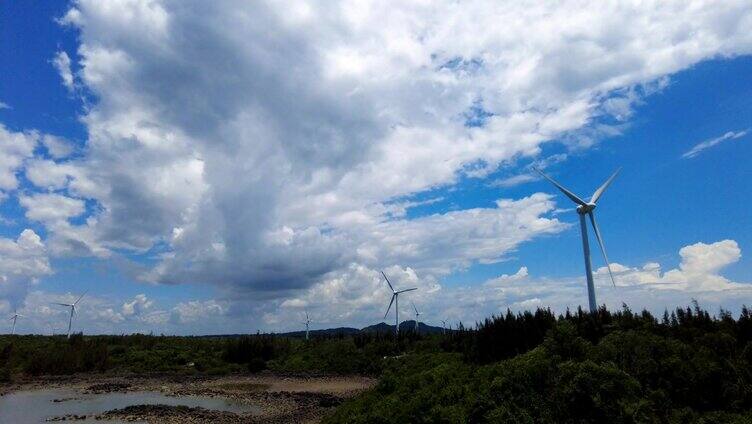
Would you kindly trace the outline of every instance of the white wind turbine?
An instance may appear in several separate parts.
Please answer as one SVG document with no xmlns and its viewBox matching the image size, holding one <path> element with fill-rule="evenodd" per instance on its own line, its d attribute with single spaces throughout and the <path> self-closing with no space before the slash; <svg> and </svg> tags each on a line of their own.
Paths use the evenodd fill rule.
<svg viewBox="0 0 752 424">
<path fill-rule="evenodd" d="M 24 317 L 24 315 L 18 314 L 14 309 L 14 313 L 10 318 L 13 322 L 12 326 L 12 330 L 11 335 L 13 335 L 15 334 L 15 330 L 18 316 L 19 317 Z"/>
<path fill-rule="evenodd" d="M 417 288 L 412 288 L 396 291 L 395 290 L 386 276 L 382 270 L 382 274 L 393 293 L 391 299 L 390 303 L 386 312 L 383 318 L 386 318 L 393 303 L 395 304 L 395 320 L 396 324 L 395 329 L 395 335 L 398 335 L 399 331 L 399 319 L 398 302 L 398 298 L 399 294 L 410 291 L 417 290 Z"/>
<path fill-rule="evenodd" d="M 70 307 L 70 313 L 67 338 L 70 338 L 72 325 L 72 319 L 75 312 L 75 308 L 79 301 L 83 298 L 86 293 L 85 291 L 76 301 L 71 304 L 54 302 L 53 304 L 59 305 L 67 307 Z"/>
<path fill-rule="evenodd" d="M 605 260 L 612 283 L 615 287 L 615 283 L 600 232 L 594 216 L 594 210 L 600 197 L 606 189 L 612 182 L 620 171 L 620 168 L 606 180 L 606 182 L 597 189 L 592 196 L 589 202 L 586 202 L 564 187 L 537 168 L 532 168 L 552 183 L 563 193 L 577 205 L 576 210 L 579 216 L 586 272 L 589 306 L 591 312 L 597 311 L 597 306 L 592 271 L 590 255 L 590 250 L 587 231 L 587 225 L 585 215 L 588 215 L 595 233 L 599 246 Z"/>
<path fill-rule="evenodd" d="M 311 322 L 311 321 L 309 318 L 307 311 L 305 313 L 306 317 L 306 321 L 304 322 L 306 329 L 305 339 L 308 340 L 309 340 L 309 326 Z"/>
<path fill-rule="evenodd" d="M 417 308 L 414 303 L 415 302 L 411 302 L 412 305 L 415 311 L 416 318 L 415 321 L 415 331 L 417 335 L 419 331 L 419 323 L 418 319 L 421 314 L 417 309 Z"/>
</svg>

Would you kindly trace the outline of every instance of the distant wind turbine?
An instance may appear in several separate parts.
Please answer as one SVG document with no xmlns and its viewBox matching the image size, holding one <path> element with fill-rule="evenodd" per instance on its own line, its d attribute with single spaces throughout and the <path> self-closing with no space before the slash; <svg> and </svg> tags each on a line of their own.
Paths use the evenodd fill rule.
<svg viewBox="0 0 752 424">
<path fill-rule="evenodd" d="M 601 235 L 594 216 L 594 210 L 599 199 L 618 174 L 620 169 L 613 173 L 593 194 L 589 202 L 586 202 L 537 168 L 532 168 L 553 184 L 564 194 L 577 205 L 576 210 L 579 215 L 586 273 L 589 304 L 590 311 L 593 312 L 597 311 L 597 306 L 592 271 L 590 255 L 590 250 L 587 231 L 587 225 L 585 215 L 588 215 L 595 233 L 599 246 L 607 266 L 612 283 L 615 287 L 615 283 Z"/>
<path fill-rule="evenodd" d="M 386 318 L 393 303 L 395 304 L 395 320 L 396 324 L 395 329 L 395 335 L 398 335 L 399 331 L 399 321 L 398 298 L 399 294 L 410 291 L 417 290 L 417 288 L 412 288 L 396 291 L 395 290 L 388 279 L 382 270 L 382 274 L 393 293 L 390 303 L 386 312 L 383 318 Z"/>
<path fill-rule="evenodd" d="M 442 322 L 442 327 L 443 333 L 445 336 L 446 332 L 446 324 L 447 320 L 439 320 Z"/>
<path fill-rule="evenodd" d="M 19 317 L 24 317 L 24 315 L 18 314 L 17 311 L 14 310 L 14 314 L 10 318 L 13 322 L 12 326 L 12 330 L 11 335 L 14 335 L 15 333 L 16 324 L 18 316 Z"/>
<path fill-rule="evenodd" d="M 419 331 L 419 320 L 418 322 L 419 317 L 421 314 L 417 309 L 417 308 L 414 303 L 415 302 L 411 302 L 412 305 L 415 311 L 416 318 L 415 321 L 415 331 L 417 335 Z"/>
<path fill-rule="evenodd" d="M 307 311 L 305 312 L 306 316 L 306 320 L 304 323 L 306 328 L 306 332 L 305 336 L 306 340 L 309 340 L 309 326 L 311 322 L 311 321 L 309 318 Z"/>
<path fill-rule="evenodd" d="M 79 301 L 83 298 L 86 293 L 85 291 L 76 301 L 71 304 L 54 302 L 53 304 L 59 305 L 67 307 L 70 307 L 70 313 L 67 338 L 68 337 L 69 339 L 71 334 L 72 322 L 73 316 L 75 312 L 75 308 Z"/>
</svg>

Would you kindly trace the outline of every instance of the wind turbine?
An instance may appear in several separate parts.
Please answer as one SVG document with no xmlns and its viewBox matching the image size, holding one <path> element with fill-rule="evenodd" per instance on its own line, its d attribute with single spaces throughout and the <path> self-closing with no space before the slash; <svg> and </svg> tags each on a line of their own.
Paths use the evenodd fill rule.
<svg viewBox="0 0 752 424">
<path fill-rule="evenodd" d="M 395 330 L 395 335 L 398 335 L 399 331 L 399 319 L 398 302 L 398 298 L 399 294 L 410 291 L 417 290 L 417 288 L 412 288 L 396 291 L 395 290 L 388 279 L 382 270 L 382 274 L 393 293 L 390 303 L 386 312 L 384 316 L 385 319 L 393 303 L 395 304 L 395 319 L 396 323 Z"/>
<path fill-rule="evenodd" d="M 417 309 L 417 308 L 414 303 L 415 302 L 411 302 L 412 305 L 415 311 L 416 318 L 415 321 L 415 331 L 417 335 L 419 331 L 419 324 L 418 319 L 421 314 Z"/>
<path fill-rule="evenodd" d="M 586 272 L 589 306 L 591 312 L 597 311 L 597 306 L 592 272 L 586 220 L 585 215 L 589 217 L 601 251 L 605 260 L 612 283 L 615 288 L 615 283 L 601 235 L 594 216 L 594 210 L 599 199 L 607 188 L 614 180 L 621 169 L 618 169 L 594 192 L 589 202 L 586 202 L 537 168 L 532 168 L 553 184 L 564 194 L 577 205 L 576 210 L 579 216 Z"/>
<path fill-rule="evenodd" d="M 66 307 L 70 307 L 70 314 L 67 337 L 70 338 L 72 325 L 72 319 L 75 312 L 75 308 L 79 301 L 83 298 L 86 293 L 85 291 L 76 301 L 71 304 L 54 302 L 53 304 L 64 306 Z"/>
<path fill-rule="evenodd" d="M 446 324 L 447 320 L 440 320 L 441 323 L 442 321 L 442 327 L 443 333 L 445 336 L 446 332 Z"/>
<path fill-rule="evenodd" d="M 306 334 L 305 336 L 306 340 L 309 340 L 309 325 L 311 322 L 307 313 L 307 311 L 305 312 L 306 316 L 306 320 L 304 323 L 306 327 Z"/>
<path fill-rule="evenodd" d="M 14 335 L 15 333 L 16 324 L 18 316 L 19 317 L 24 317 L 24 315 L 18 314 L 17 311 L 14 310 L 14 314 L 10 318 L 13 322 L 12 326 L 12 330 L 11 335 Z"/>
</svg>

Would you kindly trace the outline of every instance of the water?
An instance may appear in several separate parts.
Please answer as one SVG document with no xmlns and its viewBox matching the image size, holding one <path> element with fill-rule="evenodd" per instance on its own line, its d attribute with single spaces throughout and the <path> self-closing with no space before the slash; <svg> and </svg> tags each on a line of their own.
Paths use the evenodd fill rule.
<svg viewBox="0 0 752 424">
<path fill-rule="evenodd" d="M 45 390 L 22 391 L 0 396 L 0 423 L 36 423 L 45 422 L 46 418 L 68 414 L 85 415 L 95 415 L 114 409 L 118 409 L 134 405 L 150 405 L 159 404 L 175 406 L 201 407 L 206 409 L 239 413 L 259 414 L 260 408 L 229 399 L 198 396 L 167 396 L 158 392 L 133 392 L 121 393 L 117 392 L 100 394 L 83 394 L 73 389 L 47 389 Z M 88 419 L 80 422 L 101 422 L 93 419 Z M 52 402 L 56 399 L 66 399 L 60 402 Z"/>
</svg>

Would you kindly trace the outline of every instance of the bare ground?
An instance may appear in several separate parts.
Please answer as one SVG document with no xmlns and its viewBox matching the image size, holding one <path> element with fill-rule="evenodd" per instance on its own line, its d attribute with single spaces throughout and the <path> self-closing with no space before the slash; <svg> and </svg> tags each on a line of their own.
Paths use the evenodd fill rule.
<svg viewBox="0 0 752 424">
<path fill-rule="evenodd" d="M 86 393 L 99 393 L 135 391 L 158 391 L 171 396 L 192 395 L 228 398 L 261 408 L 261 414 L 239 414 L 180 406 L 176 407 L 161 405 L 136 405 L 119 410 L 109 411 L 96 417 L 100 419 L 110 419 L 156 423 L 316 423 L 341 402 L 373 386 L 375 379 L 359 376 L 294 376 L 262 373 L 257 375 L 207 377 L 167 375 L 163 376 L 109 375 L 80 375 L 61 377 L 46 377 L 21 381 L 11 384 L 0 385 L 0 395 L 14 391 L 41 388 L 71 388 Z M 77 417 L 64 417 L 70 420 Z"/>
</svg>

